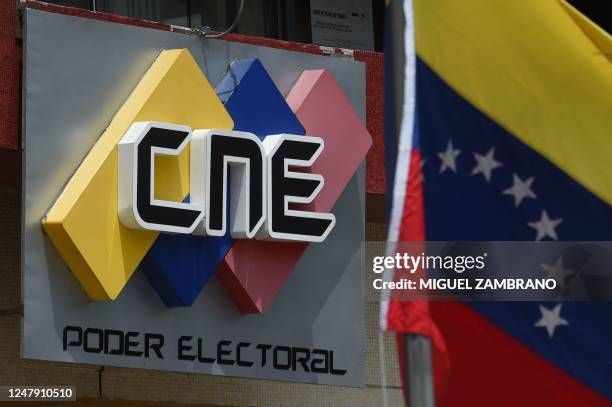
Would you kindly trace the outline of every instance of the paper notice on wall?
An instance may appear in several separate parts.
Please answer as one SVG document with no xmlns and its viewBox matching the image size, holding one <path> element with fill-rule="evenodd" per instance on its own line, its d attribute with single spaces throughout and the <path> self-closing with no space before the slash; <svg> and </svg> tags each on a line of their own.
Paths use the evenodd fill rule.
<svg viewBox="0 0 612 407">
<path fill-rule="evenodd" d="M 374 51 L 374 41 L 372 7 L 371 0 L 310 0 L 312 40 L 314 44 L 343 48 Z"/>
</svg>

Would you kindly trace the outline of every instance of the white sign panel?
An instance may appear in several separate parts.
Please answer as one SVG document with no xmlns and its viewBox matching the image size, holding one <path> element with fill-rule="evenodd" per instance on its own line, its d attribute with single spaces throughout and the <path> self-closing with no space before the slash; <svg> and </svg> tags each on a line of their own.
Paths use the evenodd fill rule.
<svg viewBox="0 0 612 407">
<path fill-rule="evenodd" d="M 218 276 L 212 275 L 190 303 L 176 303 L 155 278 L 142 263 L 114 299 L 91 297 L 40 224 L 86 156 L 163 49 L 189 51 L 198 70 L 214 87 L 226 76 L 229 62 L 258 60 L 269 75 L 269 86 L 277 87 L 281 98 L 288 93 L 303 70 L 328 69 L 363 121 L 365 114 L 364 65 L 356 61 L 285 51 L 67 16 L 27 9 L 24 96 L 24 201 L 22 254 L 24 309 L 22 332 L 22 358 L 348 386 L 363 386 L 365 345 L 362 261 L 365 195 L 363 164 L 356 171 L 329 213 L 308 212 L 310 219 L 285 202 L 309 202 L 324 184 L 317 174 L 284 170 L 313 163 L 326 148 L 317 136 L 278 134 L 263 143 L 247 132 L 200 128 L 154 118 L 134 122 L 119 143 L 117 158 L 118 218 L 129 231 L 136 227 L 163 232 L 157 239 L 196 239 L 202 244 L 227 225 L 231 237 L 257 242 L 260 238 L 310 241 L 264 312 L 242 312 Z M 155 156 L 177 156 L 190 143 L 190 163 L 196 184 L 188 202 L 168 201 L 155 195 Z M 160 251 L 173 267 L 165 276 L 180 284 L 190 275 L 175 264 L 186 256 L 179 249 Z M 321 219 L 328 221 L 317 235 L 285 227 L 289 217 L 304 222 Z M 193 246 L 193 264 L 199 272 L 215 253 Z M 159 215 L 159 208 L 176 215 L 182 210 L 196 213 L 187 223 Z M 250 269 L 249 280 L 267 288 L 264 274 Z M 256 169 L 233 172 L 229 184 L 223 172 L 230 166 Z M 109 188 L 96 195 L 95 204 L 110 195 Z M 89 239 L 91 235 L 80 222 L 72 224 Z M 232 141 L 222 151 L 219 143 L 230 136 Z M 268 166 L 275 181 L 265 179 Z M 208 236 L 194 236 L 202 228 Z M 254 149 L 238 151 L 241 144 Z M 243 187 L 226 191 L 234 183 Z M 91 218 L 98 214 L 90 204 Z M 290 142 L 291 149 L 277 147 Z M 147 136 L 154 128 L 157 137 Z"/>
</svg>

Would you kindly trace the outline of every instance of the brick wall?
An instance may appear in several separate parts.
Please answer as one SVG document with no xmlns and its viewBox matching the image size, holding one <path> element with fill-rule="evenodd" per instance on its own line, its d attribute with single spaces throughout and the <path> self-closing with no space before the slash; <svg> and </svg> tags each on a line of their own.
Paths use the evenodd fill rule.
<svg viewBox="0 0 612 407">
<path fill-rule="evenodd" d="M 19 143 L 20 121 L 21 65 L 22 51 L 15 38 L 15 29 L 16 11 L 15 2 L 8 0 L 0 1 L 0 148 L 16 149 Z"/>
</svg>

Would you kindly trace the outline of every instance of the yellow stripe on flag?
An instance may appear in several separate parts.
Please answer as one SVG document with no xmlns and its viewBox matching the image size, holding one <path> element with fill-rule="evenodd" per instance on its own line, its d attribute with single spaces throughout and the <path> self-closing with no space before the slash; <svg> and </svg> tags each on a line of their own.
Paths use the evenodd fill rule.
<svg viewBox="0 0 612 407">
<path fill-rule="evenodd" d="M 460 95 L 507 130 L 547 158 L 599 197 L 612 205 L 612 66 L 608 58 L 612 47 L 612 39 L 575 10 L 558 0 L 521 2 L 513 0 L 414 0 L 416 53 Z"/>
</svg>

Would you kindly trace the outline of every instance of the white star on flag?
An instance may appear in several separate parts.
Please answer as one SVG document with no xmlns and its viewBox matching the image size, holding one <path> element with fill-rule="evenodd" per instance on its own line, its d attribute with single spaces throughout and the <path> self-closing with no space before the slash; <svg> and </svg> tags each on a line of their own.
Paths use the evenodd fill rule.
<svg viewBox="0 0 612 407">
<path fill-rule="evenodd" d="M 558 238 L 555 229 L 558 225 L 562 223 L 563 219 L 550 219 L 546 211 L 543 210 L 539 221 L 529 222 L 528 225 L 537 231 L 536 241 L 540 241 L 546 237 L 550 237 L 551 239 L 558 240 Z"/>
<path fill-rule="evenodd" d="M 440 174 L 449 169 L 456 173 L 456 159 L 462 151 L 453 148 L 452 142 L 453 141 L 449 140 L 446 151 L 438 153 L 438 156 L 442 162 L 439 172 Z"/>
<path fill-rule="evenodd" d="M 523 181 L 515 174 L 513 174 L 513 186 L 503 191 L 503 194 L 512 195 L 514 198 L 515 203 L 515 207 L 519 207 L 524 198 L 537 198 L 536 194 L 531 190 L 531 186 L 536 178 L 532 177 L 524 181 Z"/>
<path fill-rule="evenodd" d="M 564 325 L 569 325 L 569 322 L 561 317 L 560 315 L 562 304 L 558 304 L 551 310 L 550 310 L 540 304 L 539 308 L 542 318 L 533 324 L 536 327 L 545 327 L 550 338 L 552 338 L 557 327 Z"/>
<path fill-rule="evenodd" d="M 486 180 L 490 182 L 491 175 L 493 170 L 504 165 L 500 162 L 496 161 L 494 158 L 494 153 L 495 149 L 491 148 L 485 155 L 474 153 L 475 161 L 476 159 L 477 164 L 472 171 L 471 175 L 483 174 Z"/>
<path fill-rule="evenodd" d="M 554 279 L 557 283 L 558 286 L 562 289 L 566 287 L 565 280 L 566 278 L 574 273 L 574 271 L 569 269 L 564 268 L 563 261 L 561 255 L 554 264 L 548 264 L 542 263 L 541 266 L 544 270 L 547 276 L 548 277 Z"/>
</svg>

